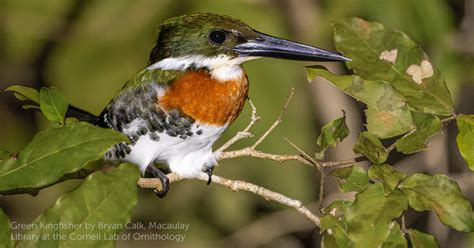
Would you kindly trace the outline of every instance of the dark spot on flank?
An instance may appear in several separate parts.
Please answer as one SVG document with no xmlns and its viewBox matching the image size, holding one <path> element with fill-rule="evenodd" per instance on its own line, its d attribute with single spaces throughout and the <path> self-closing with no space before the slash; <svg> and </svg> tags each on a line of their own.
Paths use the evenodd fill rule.
<svg viewBox="0 0 474 248">
<path fill-rule="evenodd" d="M 159 141 L 160 139 L 159 135 L 158 134 L 154 132 L 150 132 L 149 135 L 150 139 L 154 141 Z"/>
<path fill-rule="evenodd" d="M 147 128 L 142 126 L 143 127 L 139 127 L 139 129 L 137 131 L 137 135 L 141 136 L 146 134 L 148 131 L 148 129 Z"/>
<path fill-rule="evenodd" d="M 197 135 L 201 135 L 203 132 L 203 130 L 201 129 L 196 132 Z"/>
</svg>

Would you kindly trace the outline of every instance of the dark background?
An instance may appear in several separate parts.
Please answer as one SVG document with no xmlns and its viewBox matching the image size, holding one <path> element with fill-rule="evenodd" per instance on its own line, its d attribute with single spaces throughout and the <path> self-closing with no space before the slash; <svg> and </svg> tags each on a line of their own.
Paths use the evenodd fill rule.
<svg viewBox="0 0 474 248">
<path fill-rule="evenodd" d="M 422 46 L 445 77 L 458 113 L 474 113 L 474 1 L 470 0 L 297 0 L 55 0 L 0 0 L 0 150 L 16 151 L 22 148 L 37 131 L 46 128 L 48 124 L 39 114 L 21 109 L 21 104 L 2 89 L 14 84 L 37 87 L 57 85 L 72 104 L 98 114 L 128 78 L 146 65 L 148 54 L 154 44 L 156 29 L 163 20 L 178 15 L 199 12 L 211 12 L 229 15 L 243 20 L 259 31 L 332 49 L 331 21 L 343 16 L 356 16 L 381 22 L 386 26 L 404 31 Z M 151 244 L 186 247 L 206 247 L 220 245 L 282 247 L 319 247 L 319 233 L 308 221 L 291 210 L 248 193 L 235 193 L 216 185 L 207 186 L 202 182 L 187 181 L 173 185 L 166 200 L 159 200 L 150 191 L 141 190 L 138 204 L 133 215 L 133 220 L 145 223 L 152 221 L 190 223 L 189 231 L 173 232 L 187 235 L 183 244 L 171 241 L 149 242 L 118 242 L 118 246 L 144 247 Z M 352 148 L 357 133 L 363 128 L 361 106 L 323 81 L 307 84 L 303 63 L 278 60 L 264 59 L 248 62 L 245 66 L 251 83 L 250 97 L 263 118 L 253 130 L 256 135 L 263 133 L 276 118 L 292 87 L 296 88 L 295 96 L 281 125 L 259 146 L 262 150 L 274 153 L 296 153 L 282 138 L 288 138 L 309 153 L 313 153 L 319 130 L 322 124 L 341 115 L 341 108 L 347 111 L 351 134 L 336 151 L 331 149 L 329 159 L 341 159 L 353 157 Z M 313 169 L 295 162 L 280 163 L 255 159 L 242 158 L 221 162 L 215 173 L 229 178 L 247 180 L 288 195 L 314 206 L 318 195 L 318 176 Z M 393 157 L 391 163 L 404 172 L 411 173 L 418 171 L 447 174 L 456 179 L 468 199 L 474 199 L 474 179 L 455 147 L 456 128 L 453 122 L 439 135 L 430 140 L 430 150 L 407 158 Z M 67 182 L 40 192 L 37 197 L 21 195 L 0 198 L 0 205 L 13 221 L 30 222 L 60 195 L 76 186 L 80 182 Z M 453 231 L 440 224 L 433 214 L 409 212 L 406 225 L 434 234 L 443 247 L 473 247 L 474 235 Z M 219 143 L 227 140 L 248 123 L 250 113 L 248 103 L 240 118 L 229 129 Z M 335 199 L 350 198 L 354 196 L 340 193 L 331 177 L 326 184 L 325 206 Z M 342 64 L 326 64 L 333 72 L 346 73 Z M 243 141 L 233 148 L 248 146 L 251 141 Z"/>
</svg>

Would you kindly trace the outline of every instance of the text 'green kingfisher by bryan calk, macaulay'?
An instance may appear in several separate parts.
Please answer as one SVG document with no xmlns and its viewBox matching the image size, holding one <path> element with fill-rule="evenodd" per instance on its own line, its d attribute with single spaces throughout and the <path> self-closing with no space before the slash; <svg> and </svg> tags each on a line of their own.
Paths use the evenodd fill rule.
<svg viewBox="0 0 474 248">
<path fill-rule="evenodd" d="M 131 142 L 115 145 L 105 155 L 105 160 L 130 162 L 139 166 L 142 172 L 160 179 L 163 185 L 163 191 L 156 193 L 162 197 L 167 193 L 169 183 L 165 173 L 154 167 L 155 162 L 168 166 L 169 170 L 185 178 L 192 178 L 204 172 L 208 173 L 210 179 L 217 162 L 212 150 L 213 144 L 237 117 L 240 113 L 247 98 L 249 85 L 247 76 L 241 65 L 246 61 L 263 57 L 308 61 L 346 61 L 350 59 L 330 51 L 264 34 L 256 31 L 242 21 L 216 14 L 194 14 L 168 19 L 160 26 L 156 43 L 150 54 L 148 67 L 134 75 L 95 121 L 97 125 L 114 129 L 127 135 Z"/>
</svg>

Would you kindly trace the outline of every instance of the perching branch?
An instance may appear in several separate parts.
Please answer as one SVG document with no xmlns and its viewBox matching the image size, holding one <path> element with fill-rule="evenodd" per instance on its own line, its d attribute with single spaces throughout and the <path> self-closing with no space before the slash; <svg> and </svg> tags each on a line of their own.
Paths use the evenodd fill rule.
<svg viewBox="0 0 474 248">
<path fill-rule="evenodd" d="M 264 152 L 256 149 L 258 145 L 264 141 L 268 136 L 282 121 L 287 108 L 294 94 L 294 89 L 292 88 L 290 94 L 279 115 L 275 121 L 263 135 L 257 139 L 257 141 L 248 147 L 231 151 L 225 151 L 231 146 L 242 139 L 253 137 L 250 129 L 261 119 L 257 114 L 256 108 L 250 100 L 249 102 L 252 109 L 252 115 L 249 123 L 246 128 L 238 133 L 218 149 L 215 152 L 217 161 L 240 157 L 252 157 L 277 161 L 281 163 L 288 161 L 298 161 L 306 165 L 317 168 L 321 176 L 319 204 L 322 202 L 324 195 L 325 168 L 332 167 L 345 166 L 364 161 L 369 161 L 364 157 L 358 157 L 346 160 L 332 161 L 319 161 L 305 153 L 303 150 L 286 138 L 285 139 L 289 144 L 299 152 L 299 154 L 273 154 Z M 282 194 L 245 181 L 227 179 L 219 176 L 213 175 L 212 182 L 229 188 L 234 191 L 244 190 L 260 196 L 267 200 L 271 200 L 287 206 L 293 208 L 316 225 L 319 226 L 320 222 L 318 217 L 309 210 L 299 201 L 288 197 Z M 0 195 L 25 194 L 36 195 L 42 189 L 67 180 L 76 179 L 84 179 L 94 171 L 81 170 L 77 172 L 65 175 L 56 182 L 39 188 L 23 188 L 0 192 Z M 137 185 L 142 188 L 154 188 L 161 191 L 162 185 L 159 179 L 153 178 L 141 178 Z M 171 183 L 179 182 L 184 179 L 173 173 L 167 175 Z M 456 118 L 456 114 L 442 120 L 442 123 L 446 123 Z M 209 180 L 204 173 L 195 179 L 205 181 Z M 386 149 L 390 152 L 395 148 L 394 143 Z M 415 132 L 416 128 L 404 135 L 407 136 Z"/>
<path fill-rule="evenodd" d="M 320 222 L 319 218 L 303 205 L 301 201 L 290 198 L 280 193 L 272 191 L 263 187 L 254 184 L 249 182 L 237 180 L 233 180 L 218 176 L 214 175 L 212 177 L 212 182 L 219 185 L 224 186 L 236 192 L 240 190 L 250 192 L 259 196 L 260 196 L 269 201 L 274 201 L 279 203 L 293 208 L 303 215 L 305 217 L 313 222 L 316 226 L 320 226 Z M 141 178 L 137 184 L 142 188 L 154 188 L 161 189 L 161 183 L 159 179 L 153 178 Z M 171 183 L 175 183 L 184 179 L 178 176 L 174 173 L 167 174 Z M 198 180 L 207 182 L 208 178 L 207 174 L 202 173 L 199 177 L 194 178 Z"/>
<path fill-rule="evenodd" d="M 241 139 L 252 137 L 250 129 L 260 118 L 257 114 L 255 106 L 249 101 L 252 108 L 252 116 L 250 122 L 244 130 L 239 132 L 216 151 L 216 158 L 218 161 L 226 159 L 241 157 L 253 157 L 278 161 L 282 163 L 290 160 L 294 160 L 310 166 L 315 166 L 317 162 L 304 153 L 301 155 L 272 154 L 263 152 L 255 148 L 281 123 L 284 114 L 294 94 L 294 89 L 292 88 L 289 96 L 282 110 L 276 120 L 270 127 L 252 146 L 237 150 L 231 151 L 224 151 Z M 319 217 L 313 214 L 310 210 L 303 206 L 302 202 L 288 197 L 282 194 L 248 182 L 237 180 L 233 180 L 214 175 L 212 175 L 212 182 L 229 188 L 234 191 L 244 190 L 260 196 L 267 200 L 271 200 L 293 208 L 315 224 L 316 226 L 320 225 Z M 153 178 L 141 178 L 137 184 L 142 188 L 153 188 L 162 191 L 162 185 L 159 179 Z M 182 180 L 184 180 L 173 172 L 167 175 L 171 184 Z M 208 177 L 204 173 L 195 179 L 203 181 L 207 181 Z"/>
</svg>

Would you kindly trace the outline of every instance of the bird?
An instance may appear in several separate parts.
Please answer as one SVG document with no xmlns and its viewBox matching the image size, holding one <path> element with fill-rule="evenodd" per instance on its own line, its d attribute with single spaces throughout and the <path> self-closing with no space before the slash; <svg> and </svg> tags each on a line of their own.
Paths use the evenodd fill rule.
<svg viewBox="0 0 474 248">
<path fill-rule="evenodd" d="M 209 13 L 200 13 L 174 17 L 163 22 L 159 27 L 155 45 L 151 50 L 147 66 L 130 78 L 97 118 L 92 118 L 97 126 L 113 129 L 126 135 L 130 141 L 115 145 L 105 153 L 105 160 L 116 162 L 129 162 L 138 166 L 142 174 L 160 179 L 164 189 L 155 192 L 160 198 L 165 197 L 169 189 L 169 180 L 165 172 L 173 172 L 184 178 L 194 178 L 203 173 L 207 173 L 210 184 L 213 171 L 217 164 L 216 156 L 212 150 L 212 146 L 223 133 L 239 116 L 248 97 L 249 80 L 242 66 L 244 62 L 265 57 L 270 58 L 305 61 L 349 61 L 350 59 L 338 53 L 312 46 L 276 37 L 257 31 L 242 21 L 228 16 Z M 166 170 L 156 168 L 156 164 L 165 165 Z M 78 109 L 79 114 L 86 112 Z"/>
</svg>

